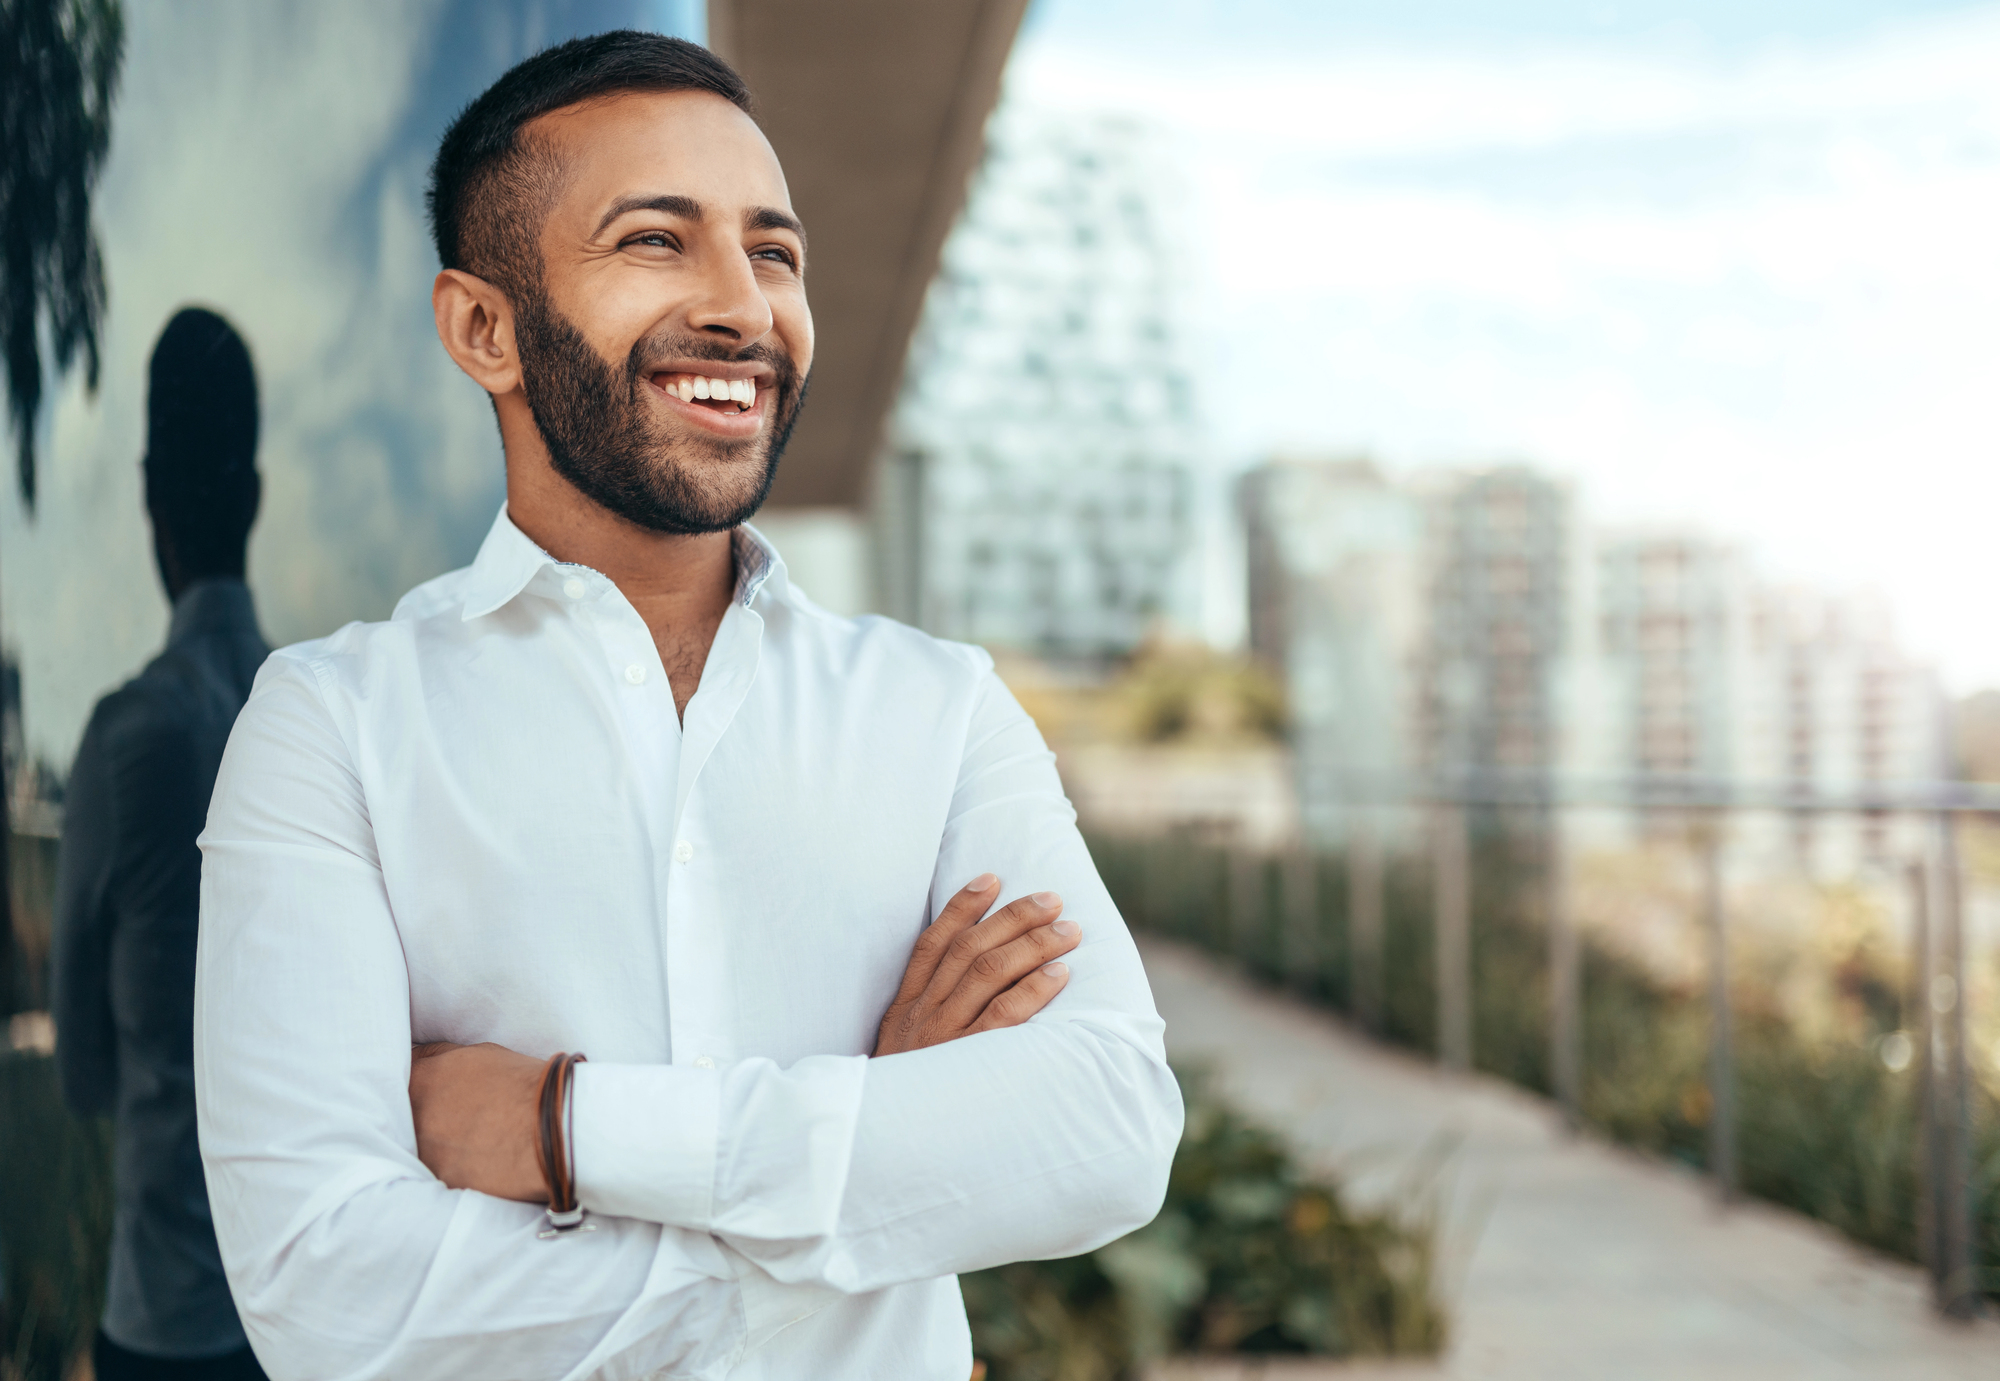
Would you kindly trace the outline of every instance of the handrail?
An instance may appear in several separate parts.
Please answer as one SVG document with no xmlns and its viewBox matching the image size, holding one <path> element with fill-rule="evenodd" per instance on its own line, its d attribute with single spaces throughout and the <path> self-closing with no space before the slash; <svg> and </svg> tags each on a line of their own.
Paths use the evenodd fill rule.
<svg viewBox="0 0 2000 1381">
<path fill-rule="evenodd" d="M 2000 784 L 1944 780 L 1886 780 L 1827 785 L 1799 779 L 1759 780 L 1676 773 L 1593 776 L 1498 768 L 1447 768 L 1425 773 L 1325 772 L 1342 798 L 1352 805 L 1426 804 L 1541 807 L 1604 807 L 1765 810 L 1795 812 L 2000 814 Z"/>
</svg>

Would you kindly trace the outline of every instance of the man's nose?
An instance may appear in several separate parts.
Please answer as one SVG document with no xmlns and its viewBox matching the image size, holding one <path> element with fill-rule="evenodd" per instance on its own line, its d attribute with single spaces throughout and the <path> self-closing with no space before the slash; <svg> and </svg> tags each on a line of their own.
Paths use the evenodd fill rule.
<svg viewBox="0 0 2000 1381">
<path fill-rule="evenodd" d="M 695 333 L 729 340 L 732 344 L 747 345 L 762 339 L 772 329 L 773 315 L 747 254 L 738 246 L 720 246 L 708 256 L 696 296 L 689 307 L 688 324 Z"/>
</svg>

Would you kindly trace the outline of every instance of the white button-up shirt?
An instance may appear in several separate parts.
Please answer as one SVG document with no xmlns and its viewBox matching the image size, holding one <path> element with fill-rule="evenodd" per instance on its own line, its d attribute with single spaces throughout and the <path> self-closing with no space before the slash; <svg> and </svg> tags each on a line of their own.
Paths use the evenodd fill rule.
<svg viewBox="0 0 2000 1381">
<path fill-rule="evenodd" d="M 977 649 L 938 641 L 886 619 L 833 617 L 790 588 L 777 556 L 748 528 L 735 536 L 738 584 L 682 723 L 647 627 L 609 578 L 539 551 L 502 513 L 472 566 L 418 587 L 385 624 L 358 624 L 271 657 L 231 737 L 205 831 L 195 1042 L 201 1141 L 223 1260 L 248 1333 L 273 1378 L 542 1380 L 563 1377 L 962 1378 L 972 1363 L 955 1272 L 1088 1250 L 1149 1220 L 1160 1200 L 1182 1113 L 1138 954 L 1091 864 L 1042 739 Z M 535 1056 L 582 1050 L 574 1103 L 580 1195 L 602 1230 L 541 1241 L 539 1208 L 443 1187 L 417 1159 L 407 1087 L 412 1041 L 495 1042 Z M 1001 876 L 1003 898 L 1055 889 L 1083 930 L 1066 989 L 1029 1024 L 875 1061 L 866 1057 L 918 934 L 954 891 L 985 870 Z"/>
</svg>

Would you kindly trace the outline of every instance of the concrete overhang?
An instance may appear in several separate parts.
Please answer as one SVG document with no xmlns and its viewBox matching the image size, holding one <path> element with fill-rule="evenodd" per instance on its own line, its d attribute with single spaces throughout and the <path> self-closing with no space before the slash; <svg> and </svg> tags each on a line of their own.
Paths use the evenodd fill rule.
<svg viewBox="0 0 2000 1381">
<path fill-rule="evenodd" d="M 944 242 L 962 203 L 1027 0 L 708 0 L 709 43 L 742 73 L 758 101 L 760 120 L 784 167 L 794 204 L 810 239 L 809 291 L 817 335 L 811 394 L 770 499 L 778 507 L 854 507 L 863 503 L 910 339 Z"/>
</svg>

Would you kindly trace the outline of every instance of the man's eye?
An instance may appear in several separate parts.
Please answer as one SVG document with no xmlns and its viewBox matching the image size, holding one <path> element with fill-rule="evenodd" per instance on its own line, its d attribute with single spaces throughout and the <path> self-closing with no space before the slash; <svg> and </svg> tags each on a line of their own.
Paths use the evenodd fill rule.
<svg viewBox="0 0 2000 1381">
<path fill-rule="evenodd" d="M 627 246 L 636 245 L 673 249 L 678 247 L 671 236 L 664 232 L 644 232 L 630 238 L 623 243 Z"/>
<path fill-rule="evenodd" d="M 796 258 L 789 250 L 778 246 L 767 246 L 751 252 L 750 257 L 754 259 L 765 259 L 781 263 L 789 267 L 796 268 Z"/>
</svg>

